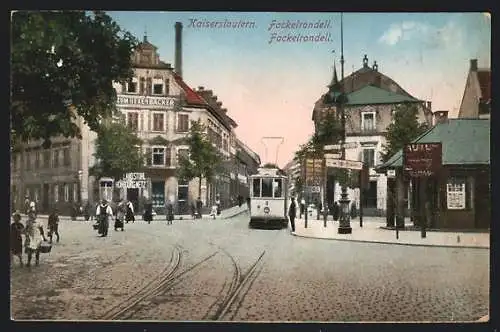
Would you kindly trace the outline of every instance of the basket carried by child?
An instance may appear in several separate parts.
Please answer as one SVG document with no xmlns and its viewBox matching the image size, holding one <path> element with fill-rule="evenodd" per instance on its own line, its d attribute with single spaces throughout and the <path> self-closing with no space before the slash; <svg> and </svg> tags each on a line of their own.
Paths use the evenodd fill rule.
<svg viewBox="0 0 500 332">
<path fill-rule="evenodd" d="M 44 241 L 40 244 L 39 251 L 40 249 L 40 253 L 49 253 L 51 252 L 52 244 L 46 241 Z"/>
</svg>

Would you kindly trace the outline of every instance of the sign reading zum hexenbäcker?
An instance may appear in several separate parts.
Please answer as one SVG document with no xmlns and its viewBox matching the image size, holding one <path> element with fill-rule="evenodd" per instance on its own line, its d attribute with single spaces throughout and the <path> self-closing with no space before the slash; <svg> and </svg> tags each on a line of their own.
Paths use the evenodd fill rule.
<svg viewBox="0 0 500 332">
<path fill-rule="evenodd" d="M 441 169 L 442 163 L 442 142 L 436 142 L 434 143 L 414 143 L 405 145 L 403 151 L 403 163 L 404 171 L 412 177 L 426 177 L 435 175 Z"/>
<path fill-rule="evenodd" d="M 117 106 L 147 106 L 153 108 L 172 108 L 175 104 L 175 98 L 169 97 L 144 96 L 123 95 L 117 95 Z"/>
</svg>

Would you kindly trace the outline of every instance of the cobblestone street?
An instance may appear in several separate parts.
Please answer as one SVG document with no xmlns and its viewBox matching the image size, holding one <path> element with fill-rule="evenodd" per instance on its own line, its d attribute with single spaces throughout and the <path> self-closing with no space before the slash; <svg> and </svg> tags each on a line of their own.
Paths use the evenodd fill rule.
<svg viewBox="0 0 500 332">
<path fill-rule="evenodd" d="M 375 244 L 301 238 L 292 236 L 288 230 L 261 230 L 248 228 L 248 214 L 244 213 L 231 219 L 176 220 L 171 227 L 162 222 L 125 224 L 125 232 L 116 232 L 111 228 L 108 238 L 99 238 L 89 222 L 63 221 L 60 226 L 61 242 L 54 245 L 51 253 L 42 255 L 40 265 L 22 269 L 15 260 L 11 269 L 11 307 L 13 319 L 84 320 L 208 320 L 261 321 L 474 321 L 489 313 L 489 251 L 481 249 L 439 248 Z"/>
</svg>

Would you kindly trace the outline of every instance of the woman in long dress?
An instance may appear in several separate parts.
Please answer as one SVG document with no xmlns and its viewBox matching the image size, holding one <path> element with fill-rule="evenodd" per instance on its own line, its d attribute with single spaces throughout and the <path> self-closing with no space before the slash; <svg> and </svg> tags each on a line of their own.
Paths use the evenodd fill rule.
<svg viewBox="0 0 500 332">
<path fill-rule="evenodd" d="M 19 257 L 20 265 L 23 266 L 22 251 L 22 234 L 24 231 L 24 226 L 21 222 L 21 216 L 19 212 L 16 212 L 13 216 L 14 221 L 11 225 L 11 255 Z"/>
<path fill-rule="evenodd" d="M 26 222 L 25 235 L 25 248 L 28 260 L 27 263 L 28 268 L 31 264 L 33 254 L 35 254 L 35 264 L 39 266 L 40 248 L 41 244 L 45 239 L 42 224 L 37 221 L 35 215 L 31 212 L 28 217 L 28 221 Z"/>
</svg>

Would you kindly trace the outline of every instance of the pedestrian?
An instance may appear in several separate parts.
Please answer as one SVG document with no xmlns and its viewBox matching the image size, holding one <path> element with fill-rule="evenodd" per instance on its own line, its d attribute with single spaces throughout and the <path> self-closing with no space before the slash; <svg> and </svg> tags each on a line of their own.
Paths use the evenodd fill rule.
<svg viewBox="0 0 500 332">
<path fill-rule="evenodd" d="M 336 202 L 334 202 L 333 207 L 333 217 L 334 221 L 337 221 L 339 219 L 340 213 L 340 208 L 338 203 Z"/>
<path fill-rule="evenodd" d="M 248 210 L 252 209 L 251 208 L 251 199 L 250 197 L 246 197 L 246 201 Z"/>
<path fill-rule="evenodd" d="M 240 207 L 240 209 L 243 203 L 243 199 L 242 195 L 238 195 L 237 197 L 238 205 Z"/>
<path fill-rule="evenodd" d="M 30 200 L 28 195 L 25 196 L 24 205 L 24 212 L 27 216 L 29 214 L 30 208 Z"/>
<path fill-rule="evenodd" d="M 209 216 L 212 217 L 214 218 L 212 219 L 216 219 L 216 217 L 218 214 L 218 207 L 215 203 L 211 208 L 211 211 Z"/>
<path fill-rule="evenodd" d="M 291 202 L 289 208 L 288 215 L 290 220 L 292 231 L 293 232 L 295 232 L 295 226 L 296 210 L 296 206 L 295 199 L 292 195 L 291 200 Z"/>
<path fill-rule="evenodd" d="M 23 266 L 22 249 L 22 235 L 24 231 L 25 227 L 21 222 L 21 214 L 17 210 L 13 215 L 13 221 L 14 221 L 11 225 L 10 242 L 11 240 L 11 262 L 14 255 L 19 258 L 21 268 Z"/>
<path fill-rule="evenodd" d="M 193 200 L 190 204 L 191 211 L 191 215 L 193 219 L 195 219 L 197 215 L 196 210 L 196 205 L 194 201 Z"/>
<path fill-rule="evenodd" d="M 113 212 L 111 208 L 108 204 L 106 199 L 102 199 L 101 204 L 97 207 L 96 214 L 96 218 L 98 221 L 98 232 L 101 236 L 102 237 L 106 237 L 108 233 L 109 223 L 109 218 L 113 218 Z"/>
<path fill-rule="evenodd" d="M 320 201 L 318 202 L 317 203 L 317 220 L 320 220 L 320 218 L 323 206 L 322 207 L 322 202 Z"/>
<path fill-rule="evenodd" d="M 133 224 L 135 221 L 135 216 L 134 207 L 131 201 L 129 199 L 126 204 L 126 223 L 129 223 L 129 221 L 132 221 Z"/>
<path fill-rule="evenodd" d="M 124 231 L 124 222 L 125 216 L 127 212 L 127 208 L 125 203 L 123 199 L 118 203 L 116 217 L 114 226 L 114 230 L 117 231 L 119 230 L 117 229 L 121 229 L 121 231 Z"/>
<path fill-rule="evenodd" d="M 166 209 L 166 215 L 167 225 L 171 225 L 174 218 L 173 205 L 170 201 L 171 200 L 167 200 L 165 205 Z"/>
<path fill-rule="evenodd" d="M 305 213 L 306 203 L 304 198 L 302 198 L 300 204 L 300 217 L 298 218 L 302 218 L 302 217 Z"/>
<path fill-rule="evenodd" d="M 221 213 L 221 203 L 220 196 L 218 193 L 216 196 L 216 200 L 215 204 L 217 209 L 216 211 L 217 215 L 220 215 Z"/>
<path fill-rule="evenodd" d="M 30 213 L 28 217 L 28 221 L 26 222 L 25 233 L 25 251 L 27 255 L 27 266 L 30 267 L 33 254 L 35 255 L 35 264 L 39 266 L 40 251 L 40 247 L 43 241 L 46 241 L 44 234 L 43 227 L 37 220 L 34 214 Z"/>
<path fill-rule="evenodd" d="M 56 208 L 55 207 L 50 215 L 49 214 L 48 221 L 48 232 L 49 242 L 52 243 L 53 235 L 55 234 L 57 238 L 56 241 L 59 242 L 60 238 L 60 236 L 58 232 L 59 219 L 58 212 Z"/>
<path fill-rule="evenodd" d="M 203 204 L 200 197 L 199 196 L 196 202 L 197 216 L 197 218 L 201 218 L 202 216 L 202 208 Z"/>
</svg>

